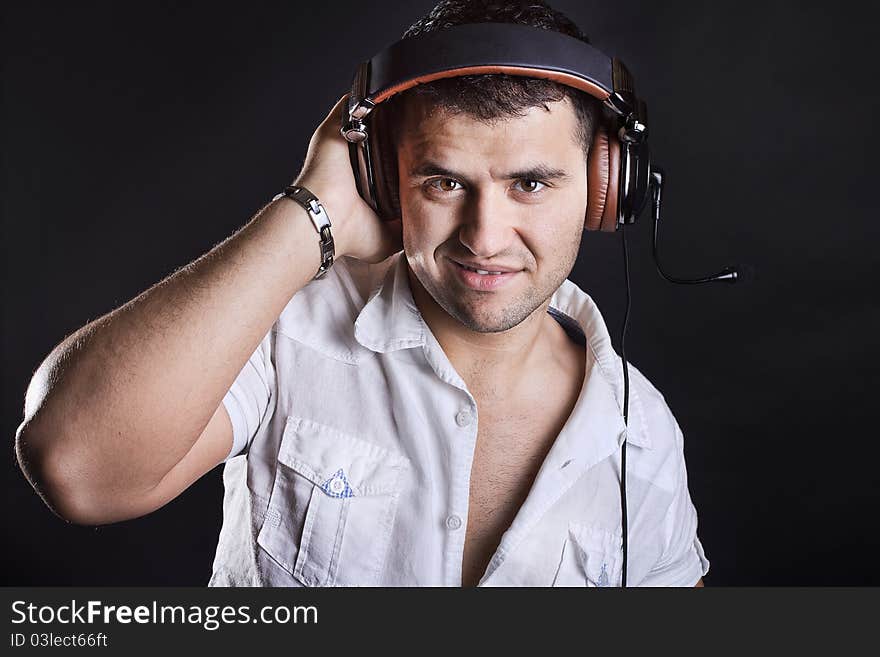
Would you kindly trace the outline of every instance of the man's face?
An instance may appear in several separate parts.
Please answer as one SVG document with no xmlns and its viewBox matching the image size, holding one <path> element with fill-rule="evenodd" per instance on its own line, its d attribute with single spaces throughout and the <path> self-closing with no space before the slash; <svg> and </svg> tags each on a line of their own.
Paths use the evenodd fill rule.
<svg viewBox="0 0 880 657">
<path fill-rule="evenodd" d="M 407 111 L 407 120 L 399 143 L 398 156 L 404 251 L 413 276 L 444 311 L 470 329 L 482 333 L 504 331 L 517 325 L 543 305 L 569 275 L 577 256 L 584 223 L 587 194 L 586 162 L 583 148 L 575 136 L 575 113 L 568 99 L 531 109 L 522 116 L 485 123 L 464 115 L 429 111 L 422 101 L 414 99 Z M 501 275 L 485 275 L 465 270 L 461 264 L 471 264 L 489 272 L 505 270 Z"/>
</svg>

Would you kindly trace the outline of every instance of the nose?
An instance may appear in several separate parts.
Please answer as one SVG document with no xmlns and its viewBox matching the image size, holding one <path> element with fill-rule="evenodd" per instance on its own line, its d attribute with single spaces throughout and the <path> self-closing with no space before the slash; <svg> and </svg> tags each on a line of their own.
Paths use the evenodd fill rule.
<svg viewBox="0 0 880 657">
<path fill-rule="evenodd" d="M 515 232 L 513 223 L 514 211 L 502 190 L 490 190 L 477 193 L 463 208 L 462 224 L 459 229 L 459 241 L 477 257 L 488 258 L 508 249 L 515 238 Z"/>
</svg>

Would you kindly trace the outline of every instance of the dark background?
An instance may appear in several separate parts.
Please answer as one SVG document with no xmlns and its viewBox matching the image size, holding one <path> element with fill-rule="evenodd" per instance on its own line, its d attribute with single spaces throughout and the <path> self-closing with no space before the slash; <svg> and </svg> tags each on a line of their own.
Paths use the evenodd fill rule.
<svg viewBox="0 0 880 657">
<path fill-rule="evenodd" d="M 663 260 L 674 275 L 699 275 L 738 261 L 753 264 L 758 275 L 751 285 L 671 286 L 658 277 L 651 262 L 649 214 L 629 231 L 634 302 L 626 354 L 662 391 L 685 432 L 690 492 L 700 515 L 699 534 L 711 563 L 706 585 L 880 585 L 876 492 L 877 431 L 872 415 L 876 390 L 878 308 L 871 278 L 877 269 L 873 157 L 877 149 L 872 20 L 838 2 L 814 9 L 774 2 L 685 4 L 561 0 L 553 4 L 576 21 L 599 48 L 626 61 L 649 108 L 653 157 L 669 173 L 664 206 Z M 2 431 L 7 440 L 2 472 L 4 498 L 3 585 L 203 585 L 208 580 L 221 519 L 222 484 L 218 467 L 170 504 L 147 517 L 100 528 L 68 526 L 49 512 L 18 470 L 12 447 L 31 373 L 56 344 L 79 327 L 120 305 L 227 237 L 298 172 L 312 131 L 349 84 L 355 64 L 377 52 L 432 6 L 432 1 L 351 3 L 334 0 L 323 3 L 155 3 L 138 9 L 129 3 L 3 3 L 3 169 Z M 624 299 L 620 236 L 589 234 L 571 278 L 597 300 L 617 343 Z"/>
</svg>

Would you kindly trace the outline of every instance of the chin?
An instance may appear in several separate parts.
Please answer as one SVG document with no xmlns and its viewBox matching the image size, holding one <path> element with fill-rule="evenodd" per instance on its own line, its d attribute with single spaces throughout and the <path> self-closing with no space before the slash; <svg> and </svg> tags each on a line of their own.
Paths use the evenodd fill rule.
<svg viewBox="0 0 880 657">
<path fill-rule="evenodd" d="M 510 330 L 524 321 L 541 305 L 540 301 L 529 298 L 506 301 L 499 298 L 495 303 L 496 307 L 486 308 L 485 300 L 476 302 L 475 304 L 485 306 L 480 308 L 459 304 L 435 297 L 441 308 L 471 331 L 482 333 L 497 333 Z"/>
</svg>

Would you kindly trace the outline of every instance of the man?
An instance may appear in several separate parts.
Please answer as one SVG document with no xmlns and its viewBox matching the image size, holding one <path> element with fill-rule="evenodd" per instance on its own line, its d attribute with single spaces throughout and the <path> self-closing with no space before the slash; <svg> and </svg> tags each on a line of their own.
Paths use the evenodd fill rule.
<svg viewBox="0 0 880 657">
<path fill-rule="evenodd" d="M 98 524 L 139 516 L 159 508 L 224 459 L 224 517 L 211 585 L 455 585 L 604 586 L 622 583 L 620 449 L 626 438 L 628 495 L 628 586 L 700 585 L 709 565 L 697 536 L 697 517 L 688 492 L 681 431 L 659 392 L 631 365 L 629 426 L 623 423 L 621 366 L 596 305 L 567 277 L 578 254 L 587 198 L 586 160 L 597 116 L 594 101 L 549 81 L 481 76 L 445 80 L 402 94 L 386 108 L 397 152 L 400 219 L 382 223 L 356 192 L 346 144 L 339 133 L 345 96 L 314 133 L 297 184 L 315 194 L 331 218 L 337 260 L 323 278 L 311 280 L 320 263 L 314 228 L 304 208 L 284 195 L 270 203 L 236 234 L 184 269 L 60 343 L 41 366 L 29 387 L 17 448 L 22 468 L 51 508 L 72 522 Z M 408 36 L 461 23 L 495 21 L 522 23 L 582 36 L 567 19 L 540 3 L 443 2 L 408 31 Z"/>
</svg>

